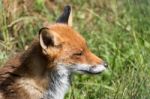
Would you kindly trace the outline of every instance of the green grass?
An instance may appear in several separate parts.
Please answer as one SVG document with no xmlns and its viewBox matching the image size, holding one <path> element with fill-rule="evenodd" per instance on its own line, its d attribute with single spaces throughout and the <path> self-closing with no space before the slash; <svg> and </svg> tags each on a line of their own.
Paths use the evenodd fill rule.
<svg viewBox="0 0 150 99">
<path fill-rule="evenodd" d="M 108 62 L 109 66 L 107 71 L 99 75 L 76 75 L 73 77 L 72 86 L 66 96 L 66 99 L 150 99 L 150 37 L 150 0 L 110 0 L 102 0 L 102 3 L 95 0 L 88 1 L 82 0 L 71 0 L 71 2 L 67 1 L 73 6 L 74 22 L 74 28 L 78 31 L 84 36 L 87 41 L 90 48 L 95 54 L 104 59 Z M 10 36 L 7 26 L 8 26 L 6 17 L 6 13 L 3 8 L 0 1 L 0 8 L 1 13 L 0 18 L 0 30 L 1 34 L 4 39 L 0 41 L 0 64 L 4 64 L 4 63 L 12 53 L 24 50 L 25 46 L 29 44 L 38 32 L 38 31 L 42 26 L 43 21 L 37 16 L 29 16 L 25 14 L 18 16 L 15 20 L 22 18 L 24 24 L 22 28 L 17 32 L 19 36 Z M 41 0 L 37 0 L 37 2 L 35 5 L 35 10 L 39 12 L 41 16 L 44 16 L 51 23 L 53 23 L 60 13 L 62 5 L 58 4 L 56 10 L 53 14 L 49 13 L 43 3 L 41 4 Z"/>
</svg>

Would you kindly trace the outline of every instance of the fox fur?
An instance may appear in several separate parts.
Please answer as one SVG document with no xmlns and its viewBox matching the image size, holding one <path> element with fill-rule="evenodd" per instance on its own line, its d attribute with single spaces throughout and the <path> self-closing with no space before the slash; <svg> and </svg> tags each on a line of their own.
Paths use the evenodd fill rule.
<svg viewBox="0 0 150 99">
<path fill-rule="evenodd" d="M 46 26 L 40 29 L 39 36 L 37 36 L 27 50 L 22 53 L 17 54 L 16 56 L 10 59 L 9 60 L 0 70 L 0 99 L 63 99 L 70 85 L 70 78 L 71 74 L 77 71 L 81 72 L 86 73 L 96 74 L 101 72 L 106 69 L 106 65 L 103 60 L 99 58 L 90 51 L 87 47 L 86 42 L 82 36 L 77 32 L 73 30 L 71 21 L 69 20 L 72 20 L 70 16 L 71 12 L 71 8 L 70 6 L 66 6 L 64 10 L 64 11 L 55 24 L 49 25 Z"/>
</svg>

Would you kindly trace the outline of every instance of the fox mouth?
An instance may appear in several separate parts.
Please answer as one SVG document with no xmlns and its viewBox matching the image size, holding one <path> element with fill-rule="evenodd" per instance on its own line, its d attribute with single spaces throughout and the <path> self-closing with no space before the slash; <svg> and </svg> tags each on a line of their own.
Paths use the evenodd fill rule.
<svg viewBox="0 0 150 99">
<path fill-rule="evenodd" d="M 106 70 L 106 66 L 105 68 L 103 65 L 100 65 L 91 67 L 87 70 L 79 70 L 82 72 L 90 74 L 97 74 L 101 73 Z"/>
<path fill-rule="evenodd" d="M 69 64 L 59 64 L 60 67 L 66 67 L 67 71 L 71 72 L 69 73 L 73 72 L 82 73 L 93 74 L 97 74 L 101 73 L 107 69 L 107 66 L 102 64 L 95 65 L 83 64 L 71 64 L 73 65 Z"/>
<path fill-rule="evenodd" d="M 106 70 L 108 68 L 103 65 L 97 65 L 93 66 L 84 64 L 80 64 L 76 66 L 75 65 L 74 71 L 77 72 L 81 73 L 94 74 L 98 74 Z"/>
<path fill-rule="evenodd" d="M 94 73 L 90 71 L 82 70 L 79 71 L 79 72 L 87 74 L 99 74 L 103 72 L 94 72 Z"/>
</svg>

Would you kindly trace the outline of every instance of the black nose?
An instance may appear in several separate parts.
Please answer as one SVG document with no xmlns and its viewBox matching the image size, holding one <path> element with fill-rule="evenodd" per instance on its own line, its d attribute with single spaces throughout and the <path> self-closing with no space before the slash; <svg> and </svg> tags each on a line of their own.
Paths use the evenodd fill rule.
<svg viewBox="0 0 150 99">
<path fill-rule="evenodd" d="M 105 62 L 103 62 L 103 65 L 106 67 L 108 67 L 108 64 Z"/>
</svg>

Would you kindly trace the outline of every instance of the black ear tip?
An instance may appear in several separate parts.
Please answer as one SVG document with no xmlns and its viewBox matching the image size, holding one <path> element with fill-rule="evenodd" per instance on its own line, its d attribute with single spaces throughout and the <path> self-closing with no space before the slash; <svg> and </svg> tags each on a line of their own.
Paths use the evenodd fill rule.
<svg viewBox="0 0 150 99">
<path fill-rule="evenodd" d="M 56 22 L 61 23 L 67 23 L 68 25 L 68 21 L 71 13 L 71 6 L 70 5 L 66 5 L 64 8 L 63 12 L 60 17 L 56 20 Z"/>
<path fill-rule="evenodd" d="M 70 12 L 71 10 L 71 6 L 70 5 L 66 5 L 64 8 L 64 11 Z"/>
</svg>

